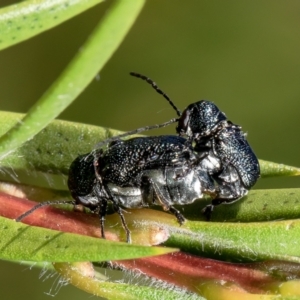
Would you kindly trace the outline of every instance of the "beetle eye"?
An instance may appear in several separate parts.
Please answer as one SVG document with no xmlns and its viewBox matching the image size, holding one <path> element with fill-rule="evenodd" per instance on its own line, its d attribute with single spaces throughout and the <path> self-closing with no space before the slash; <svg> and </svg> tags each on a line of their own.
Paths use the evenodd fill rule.
<svg viewBox="0 0 300 300">
<path fill-rule="evenodd" d="M 176 130 L 178 134 L 185 133 L 187 132 L 189 124 L 190 118 L 190 110 L 188 109 L 186 109 L 182 114 L 180 118 L 179 117 L 178 126 L 177 125 Z"/>
</svg>

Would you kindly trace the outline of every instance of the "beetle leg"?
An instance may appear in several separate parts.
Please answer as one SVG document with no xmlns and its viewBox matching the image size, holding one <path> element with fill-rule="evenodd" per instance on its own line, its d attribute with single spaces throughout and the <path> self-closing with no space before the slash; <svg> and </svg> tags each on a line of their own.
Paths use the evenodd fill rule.
<svg viewBox="0 0 300 300">
<path fill-rule="evenodd" d="M 224 199 L 216 198 L 218 199 L 213 199 L 211 204 L 210 204 L 206 206 L 202 209 L 202 213 L 203 213 L 207 220 L 208 222 L 211 218 L 211 216 L 215 206 L 219 205 L 225 202 L 227 203 L 228 199 Z M 232 199 L 233 202 L 239 199 Z"/>
<path fill-rule="evenodd" d="M 171 198 L 168 190 L 167 189 L 167 185 L 158 184 L 154 182 L 152 178 L 148 178 L 148 180 L 153 187 L 154 192 L 157 199 L 165 211 L 169 211 L 173 214 L 174 214 L 177 219 L 178 222 L 181 226 L 185 221 L 185 219 L 183 215 L 176 209 L 172 206 L 169 204 L 172 203 L 172 199 Z"/>
<path fill-rule="evenodd" d="M 122 210 L 118 204 L 114 203 L 113 205 L 115 212 L 117 212 L 119 214 L 122 224 L 123 227 L 126 233 L 126 241 L 127 243 L 131 243 L 131 233 L 129 229 L 125 220 L 125 218 L 122 212 Z"/>
<path fill-rule="evenodd" d="M 114 211 L 119 214 L 121 220 L 122 226 L 124 229 L 126 233 L 126 241 L 127 243 L 131 243 L 131 233 L 128 227 L 124 216 L 122 212 L 122 210 L 118 204 L 118 202 L 108 188 L 106 190 L 109 197 L 109 200 L 111 200 L 113 204 Z"/>
<path fill-rule="evenodd" d="M 214 209 L 214 205 L 212 204 L 210 204 L 206 206 L 201 210 L 203 211 L 201 211 L 204 216 L 205 216 L 207 221 L 210 221 L 213 210 Z"/>
<path fill-rule="evenodd" d="M 101 199 L 100 206 L 99 216 L 100 222 L 101 237 L 104 239 L 105 239 L 105 232 L 104 227 L 105 223 L 105 219 L 107 207 L 107 201 L 103 199 Z"/>
<path fill-rule="evenodd" d="M 202 209 L 202 212 L 205 216 L 208 222 L 211 218 L 211 216 L 215 206 L 222 204 L 230 204 L 239 200 L 245 195 L 248 193 L 246 193 L 242 196 L 240 196 L 233 198 L 228 199 L 216 198 L 212 200 L 212 204 L 210 204 L 206 206 Z"/>
<path fill-rule="evenodd" d="M 186 219 L 184 217 L 180 212 L 181 211 L 179 211 L 172 206 L 171 207 L 170 205 L 169 210 L 172 214 L 174 214 L 177 219 L 178 223 L 181 225 L 183 225 Z"/>
</svg>

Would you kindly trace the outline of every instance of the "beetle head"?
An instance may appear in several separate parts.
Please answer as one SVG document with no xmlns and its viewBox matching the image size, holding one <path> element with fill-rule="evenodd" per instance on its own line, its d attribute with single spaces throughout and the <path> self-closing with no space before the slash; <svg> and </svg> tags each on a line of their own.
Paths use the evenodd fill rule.
<svg viewBox="0 0 300 300">
<path fill-rule="evenodd" d="M 191 138 L 195 138 L 203 136 L 208 136 L 212 134 L 218 124 L 222 121 L 227 119 L 224 113 L 220 111 L 218 107 L 214 103 L 205 100 L 201 100 L 201 101 L 191 104 L 184 110 L 178 122 L 178 126 L 176 128 L 178 135 L 186 135 Z"/>
</svg>

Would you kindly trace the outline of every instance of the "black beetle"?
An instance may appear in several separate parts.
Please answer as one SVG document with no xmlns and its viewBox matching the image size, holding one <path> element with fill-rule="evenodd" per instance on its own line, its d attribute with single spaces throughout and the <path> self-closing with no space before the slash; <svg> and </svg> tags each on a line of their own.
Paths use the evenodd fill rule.
<svg viewBox="0 0 300 300">
<path fill-rule="evenodd" d="M 191 203 L 198 199 L 203 197 L 203 193 L 216 194 L 215 187 L 207 173 L 202 170 L 199 163 L 201 159 L 186 142 L 184 138 L 176 136 L 157 136 L 155 137 L 146 137 L 132 138 L 126 141 L 118 140 L 111 142 L 106 150 L 98 149 L 92 153 L 80 156 L 71 164 L 68 182 L 69 189 L 77 204 L 81 204 L 95 211 L 99 210 L 102 237 L 105 237 L 104 228 L 104 220 L 108 201 L 112 202 L 115 211 L 120 215 L 123 226 L 127 234 L 127 242 L 130 242 L 130 233 L 120 207 L 131 208 L 138 208 L 153 205 L 161 205 L 163 209 L 174 214 L 181 225 L 185 220 L 183 216 L 173 205 L 183 205 Z"/>
<path fill-rule="evenodd" d="M 113 138 L 106 140 L 111 141 L 106 150 L 98 148 L 91 152 L 77 157 L 72 163 L 69 170 L 68 186 L 72 196 L 76 201 L 65 201 L 47 202 L 41 203 L 15 220 L 20 221 L 38 208 L 46 205 L 67 203 L 80 204 L 99 214 L 100 220 L 101 235 L 105 239 L 104 223 L 108 201 L 112 203 L 114 209 L 119 215 L 127 235 L 127 242 L 131 241 L 130 231 L 127 226 L 120 206 L 128 208 L 137 208 L 152 205 L 161 205 L 164 209 L 174 214 L 181 225 L 185 220 L 183 216 L 173 205 L 183 205 L 191 203 L 198 199 L 203 197 L 203 193 L 212 194 L 217 194 L 215 186 L 207 172 L 203 171 L 200 163 L 202 159 L 186 141 L 183 137 L 175 136 L 160 136 L 156 137 L 146 137 L 134 138 L 124 141 Z"/>
<path fill-rule="evenodd" d="M 149 83 L 158 93 L 162 94 L 174 109 L 179 117 L 176 131 L 180 136 L 184 135 L 188 137 L 189 143 L 194 144 L 194 150 L 208 158 L 202 162 L 204 168 L 209 173 L 219 186 L 219 194 L 212 200 L 212 204 L 204 208 L 203 212 L 209 220 L 214 206 L 223 203 L 231 203 L 240 199 L 247 194 L 249 189 L 255 184 L 260 175 L 260 169 L 258 159 L 252 150 L 243 133 L 240 126 L 234 124 L 228 120 L 226 116 L 214 103 L 204 100 L 191 104 L 181 113 L 171 99 L 149 78 L 143 75 L 131 71 L 131 75 L 142 79 Z M 211 160 L 213 161 L 217 160 L 221 163 L 221 167 L 214 167 L 218 165 L 209 166 L 204 163 Z"/>
<path fill-rule="evenodd" d="M 152 204 L 158 204 L 175 215 L 181 225 L 184 221 L 184 216 L 172 206 L 176 204 L 184 205 L 191 203 L 205 194 L 213 196 L 212 204 L 205 207 L 203 211 L 209 220 L 214 206 L 223 203 L 230 203 L 243 197 L 253 185 L 259 176 L 259 164 L 244 136 L 239 126 L 232 124 L 220 110 L 211 102 L 202 100 L 189 106 L 182 114 L 165 93 L 161 91 L 151 79 L 139 74 L 130 73 L 134 76 L 140 77 L 148 82 L 161 94 L 166 98 L 179 115 L 179 119 L 174 119 L 160 125 L 148 126 L 106 140 L 98 144 L 96 149 L 90 153 L 77 157 L 71 165 L 69 174 L 68 185 L 74 201 L 67 202 L 74 204 L 81 204 L 100 214 L 101 236 L 105 238 L 104 227 L 104 221 L 106 213 L 107 202 L 111 201 L 116 212 L 120 215 L 123 226 L 127 234 L 127 241 L 130 242 L 130 232 L 127 226 L 120 205 L 129 208 L 142 207 Z M 177 132 L 181 135 L 186 135 L 189 139 L 173 136 L 166 136 L 139 138 L 122 141 L 118 138 L 144 131 L 169 125 L 178 120 Z M 46 205 L 67 203 L 66 201 L 41 203 L 19 217 L 19 221 L 38 208 Z M 106 151 L 102 150 L 101 146 L 110 143 Z"/>
</svg>

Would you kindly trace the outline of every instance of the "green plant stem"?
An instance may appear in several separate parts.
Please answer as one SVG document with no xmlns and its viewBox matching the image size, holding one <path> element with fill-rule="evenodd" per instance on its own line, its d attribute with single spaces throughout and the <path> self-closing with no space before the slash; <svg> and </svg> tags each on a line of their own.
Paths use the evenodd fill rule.
<svg viewBox="0 0 300 300">
<path fill-rule="evenodd" d="M 0 139 L 0 158 L 2 158 L 26 141 L 32 137 L 45 127 L 65 109 L 86 87 L 114 53 L 130 29 L 141 9 L 145 1 L 141 0 L 128 1 L 118 0 L 113 5 L 108 13 L 95 29 L 80 51 L 48 90 L 32 107 L 26 116 L 5 134 Z"/>
<path fill-rule="evenodd" d="M 4 49 L 28 39 L 54 27 L 84 11 L 104 1 L 102 0 L 74 0 L 70 1 L 62 0 L 28 0 L 23 2 L 4 7 L 0 9 L 0 30 L 1 34 L 0 41 L 0 50 Z"/>
</svg>

